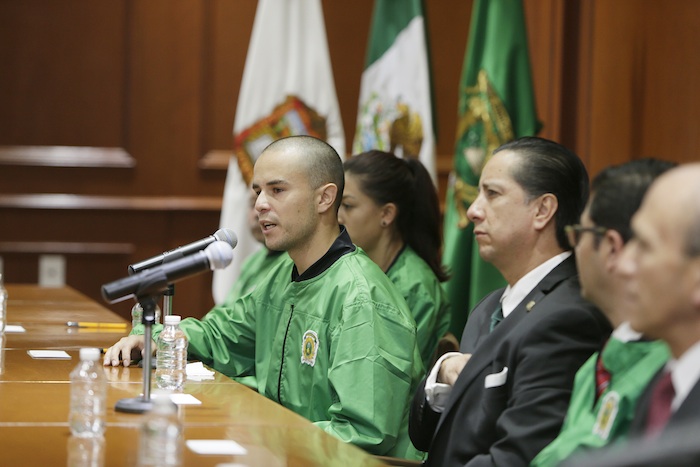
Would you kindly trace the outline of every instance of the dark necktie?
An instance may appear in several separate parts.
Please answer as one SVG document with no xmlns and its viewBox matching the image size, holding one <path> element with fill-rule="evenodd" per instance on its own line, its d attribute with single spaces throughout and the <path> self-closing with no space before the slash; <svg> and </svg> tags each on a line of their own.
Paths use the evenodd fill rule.
<svg viewBox="0 0 700 467">
<path fill-rule="evenodd" d="M 490 332 L 492 332 L 497 325 L 502 321 L 504 317 L 503 315 L 501 303 L 499 301 L 499 304 L 496 310 L 492 313 L 491 318 L 490 328 Z"/>
<path fill-rule="evenodd" d="M 657 436 L 666 424 L 671 414 L 671 404 L 675 394 L 671 377 L 671 372 L 666 371 L 658 381 L 653 389 L 651 397 L 645 432 L 646 437 L 653 437 Z"/>
<path fill-rule="evenodd" d="M 596 400 L 600 398 L 603 393 L 607 388 L 611 380 L 611 376 L 608 370 L 604 366 L 602 360 L 602 351 L 598 356 L 596 363 L 595 373 L 596 381 Z"/>
<path fill-rule="evenodd" d="M 609 385 L 611 380 L 611 376 L 610 372 L 606 369 L 603 363 L 602 358 L 603 353 L 608 341 L 606 340 L 601 349 L 598 355 L 596 362 L 595 370 L 596 388 L 596 401 L 600 398 Z"/>
</svg>

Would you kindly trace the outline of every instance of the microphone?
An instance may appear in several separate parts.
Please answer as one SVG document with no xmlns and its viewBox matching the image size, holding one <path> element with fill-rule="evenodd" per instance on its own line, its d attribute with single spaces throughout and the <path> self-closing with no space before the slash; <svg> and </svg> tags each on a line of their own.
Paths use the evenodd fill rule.
<svg viewBox="0 0 700 467">
<path fill-rule="evenodd" d="M 229 243 L 222 241 L 215 241 L 201 251 L 140 272 L 102 286 L 102 294 L 104 299 L 110 303 L 116 303 L 132 296 L 141 297 L 158 293 L 165 291 L 170 283 L 210 270 L 225 268 L 233 260 L 233 249 Z"/>
<path fill-rule="evenodd" d="M 205 237 L 205 238 L 163 253 L 137 263 L 130 265 L 128 269 L 130 275 L 134 274 L 191 254 L 196 252 L 202 250 L 214 242 L 218 241 L 222 241 L 229 244 L 232 250 L 237 244 L 237 236 L 231 229 L 219 229 L 212 235 Z"/>
</svg>

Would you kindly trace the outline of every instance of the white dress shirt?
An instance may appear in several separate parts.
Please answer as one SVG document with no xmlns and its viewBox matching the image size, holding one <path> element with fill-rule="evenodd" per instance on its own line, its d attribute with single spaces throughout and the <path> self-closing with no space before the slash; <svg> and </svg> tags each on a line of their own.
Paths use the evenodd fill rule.
<svg viewBox="0 0 700 467">
<path fill-rule="evenodd" d="M 700 379 L 700 341 L 691 346 L 678 360 L 673 359 L 668 362 L 666 368 L 671 371 L 671 379 L 673 383 L 675 394 L 671 407 L 672 411 L 675 412 L 687 397 L 690 392 Z"/>
</svg>

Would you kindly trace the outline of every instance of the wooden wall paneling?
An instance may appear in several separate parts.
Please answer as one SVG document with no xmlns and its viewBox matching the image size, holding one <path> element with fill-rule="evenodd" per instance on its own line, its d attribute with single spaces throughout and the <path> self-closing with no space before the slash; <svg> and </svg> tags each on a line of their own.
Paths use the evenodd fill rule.
<svg viewBox="0 0 700 467">
<path fill-rule="evenodd" d="M 448 175 L 453 167 L 458 105 L 462 69 L 465 58 L 473 1 L 451 0 L 436 2 L 425 1 L 431 59 L 433 86 L 433 102 L 435 115 L 438 186 L 439 199 L 441 203 L 445 200 Z"/>
<path fill-rule="evenodd" d="M 640 65 L 641 73 L 644 78 L 639 87 L 638 105 L 635 109 L 642 119 L 637 125 L 635 139 L 636 145 L 631 157 L 652 156 L 679 162 L 700 161 L 700 133 L 697 128 L 700 121 L 700 57 L 698 50 L 700 40 L 700 2 L 693 0 L 674 0 L 666 2 L 656 2 L 647 0 L 634 5 L 643 25 L 643 38 L 644 60 Z"/>
<path fill-rule="evenodd" d="M 352 153 L 352 144 L 355 132 L 361 76 L 364 70 L 373 6 L 374 2 L 367 0 L 352 2 L 338 2 L 334 0 L 323 0 L 322 4 L 330 57 L 345 136 L 346 150 L 347 154 Z"/>
<path fill-rule="evenodd" d="M 639 65 L 641 51 L 635 43 L 639 38 L 639 17 L 630 13 L 636 10 L 634 4 L 636 0 L 623 0 L 614 2 L 600 1 L 595 2 L 592 51 L 593 60 L 591 80 L 589 84 L 592 90 L 591 113 L 586 117 L 591 119 L 589 152 L 590 164 L 589 169 L 592 175 L 598 172 L 607 165 L 620 163 L 630 159 L 635 136 L 635 122 L 639 120 L 634 111 L 638 97 L 635 84 L 643 79 Z"/>
<path fill-rule="evenodd" d="M 133 184 L 129 188 L 132 193 L 142 195 L 187 195 L 220 193 L 221 187 L 212 187 L 199 181 L 197 166 L 199 156 L 202 86 L 202 60 L 201 55 L 203 34 L 202 9 L 203 2 L 160 0 L 131 3 L 130 27 L 128 31 L 130 72 L 128 79 L 128 98 L 129 150 L 138 163 Z"/>
<path fill-rule="evenodd" d="M 561 65 L 563 53 L 564 5 L 560 0 L 525 0 L 524 5 L 528 38 L 529 51 L 538 116 L 543 126 L 538 136 L 559 141 L 561 137 L 561 131 L 562 69 Z"/>
<path fill-rule="evenodd" d="M 700 144 L 696 130 L 700 97 L 696 84 L 700 73 L 699 59 L 692 45 L 700 42 L 700 31 L 697 27 L 697 19 L 700 15 L 700 3 L 691 1 L 677 0 L 669 2 L 624 0 L 615 2 L 595 1 L 593 16 L 591 50 L 591 75 L 588 83 L 591 99 L 590 112 L 581 117 L 589 119 L 588 148 L 592 176 L 607 166 L 646 156 L 654 156 L 679 162 L 696 160 Z"/>
<path fill-rule="evenodd" d="M 563 53 L 560 65 L 562 76 L 560 142 L 575 151 L 581 158 L 590 170 L 589 150 L 590 140 L 590 129 L 592 68 L 593 18 L 595 3 L 587 0 L 571 0 L 564 3 Z"/>
<path fill-rule="evenodd" d="M 97 2 L 89 0 L 66 0 L 59 2 L 34 1 L 20 2 L 1 2 L 0 7 L 0 42 L 9 45 L 0 48 L 0 60 L 3 70 L 0 79 L 0 143 L 16 145 L 48 145 L 121 147 L 123 126 L 122 109 L 124 90 L 120 79 L 112 79 L 123 74 L 124 45 L 122 41 L 125 16 L 125 2 Z"/>
<path fill-rule="evenodd" d="M 100 178 L 105 172 L 89 172 L 91 179 L 85 180 L 85 172 L 43 169 L 35 172 L 31 166 L 82 167 L 129 167 L 134 163 L 124 148 L 124 122 L 123 105 L 125 99 L 124 76 L 126 64 L 123 36 L 126 20 L 126 2 L 96 2 L 85 0 L 68 0 L 63 2 L 1 2 L 0 10 L 0 65 L 5 72 L 0 73 L 0 142 L 3 168 L 0 172 L 0 185 L 5 193 L 45 191 L 50 184 L 66 186 L 63 190 L 78 190 L 87 185 L 96 188 L 113 180 L 108 177 Z"/>
<path fill-rule="evenodd" d="M 234 117 L 257 4 L 257 0 L 236 1 L 216 0 L 204 3 L 204 36 L 202 48 L 203 65 L 202 92 L 202 107 L 200 129 L 202 137 L 199 167 L 204 169 L 225 170 L 232 154 L 232 134 Z"/>
</svg>

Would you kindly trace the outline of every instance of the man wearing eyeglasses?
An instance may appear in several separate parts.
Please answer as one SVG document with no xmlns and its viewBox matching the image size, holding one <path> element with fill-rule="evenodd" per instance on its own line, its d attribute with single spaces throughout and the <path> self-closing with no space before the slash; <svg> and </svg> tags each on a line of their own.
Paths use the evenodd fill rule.
<svg viewBox="0 0 700 467">
<path fill-rule="evenodd" d="M 558 437 L 537 455 L 530 466 L 555 466 L 582 448 L 598 448 L 627 435 L 636 404 L 643 388 L 669 357 L 668 349 L 663 342 L 645 339 L 630 327 L 627 321 L 630 309 L 638 304 L 624 293 L 624 281 L 617 269 L 624 245 L 632 236 L 630 222 L 649 186 L 656 177 L 670 168 L 675 164 L 651 159 L 643 159 L 604 169 L 592 182 L 591 195 L 578 224 L 566 226 L 569 244 L 575 251 L 582 295 L 597 306 L 606 316 L 615 330 L 601 352 L 595 352 L 577 372 L 571 400 L 564 424 Z"/>
<path fill-rule="evenodd" d="M 428 452 L 427 466 L 526 466 L 541 449 L 557 436 L 567 409 L 575 372 L 604 342 L 611 330 L 609 323 L 595 307 L 581 297 L 574 259 L 563 227 L 578 221 L 588 197 L 588 177 L 585 167 L 575 154 L 557 143 L 536 137 L 518 139 L 499 147 L 485 166 L 480 177 L 477 197 L 468 210 L 481 257 L 495 266 L 508 282 L 508 286 L 489 295 L 476 306 L 469 317 L 460 344 L 460 353 L 447 354 L 437 362 L 414 396 L 409 429 L 414 446 Z"/>
<path fill-rule="evenodd" d="M 700 427 L 700 163 L 689 163 L 674 168 L 663 174 L 652 184 L 631 224 L 633 235 L 624 248 L 618 264 L 619 273 L 624 279 L 624 290 L 637 305 L 629 310 L 630 326 L 650 337 L 663 340 L 669 347 L 671 358 L 657 373 L 645 388 L 637 404 L 636 412 L 629 431 L 630 441 L 572 458 L 566 465 L 585 467 L 661 466 L 666 467 L 700 466 L 700 445 L 697 440 Z"/>
</svg>

